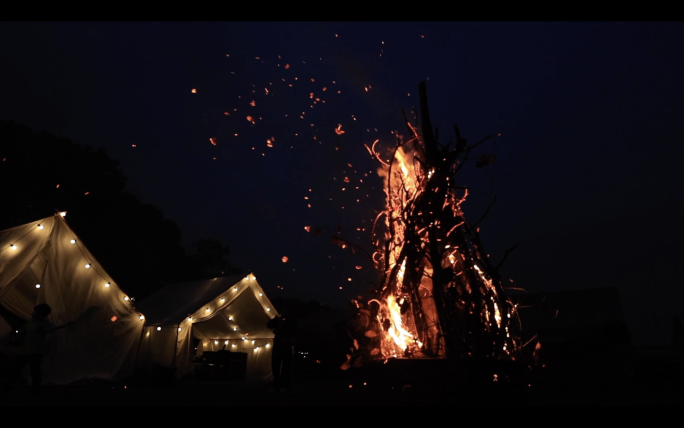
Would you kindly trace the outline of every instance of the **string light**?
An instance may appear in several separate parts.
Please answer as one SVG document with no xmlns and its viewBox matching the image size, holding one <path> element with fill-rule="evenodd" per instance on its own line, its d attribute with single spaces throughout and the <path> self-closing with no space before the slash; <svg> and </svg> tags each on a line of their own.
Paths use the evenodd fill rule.
<svg viewBox="0 0 684 428">
<path fill-rule="evenodd" d="M 180 326 L 178 329 L 179 333 L 182 329 Z"/>
<path fill-rule="evenodd" d="M 109 288 L 111 284 L 109 283 L 111 282 L 107 282 L 105 285 L 105 287 Z"/>
<path fill-rule="evenodd" d="M 125 301 L 129 301 L 129 297 L 127 296 L 125 296 L 124 299 Z"/>
<path fill-rule="evenodd" d="M 66 211 L 62 211 L 64 212 L 60 212 L 60 216 L 65 217 L 67 213 Z"/>
<path fill-rule="evenodd" d="M 76 242 L 76 240 L 75 239 L 71 239 L 70 242 L 71 244 L 75 244 Z"/>
<path fill-rule="evenodd" d="M 228 344 L 228 340 L 227 339 L 224 343 L 226 346 Z"/>
<path fill-rule="evenodd" d="M 234 327 L 234 331 L 237 331 L 237 327 Z"/>
<path fill-rule="evenodd" d="M 221 302 L 224 303 L 225 302 L 225 298 L 221 298 Z"/>
<path fill-rule="evenodd" d="M 16 250 L 17 248 L 18 247 L 14 244 L 11 244 L 10 248 L 13 250 Z"/>
<path fill-rule="evenodd" d="M 85 268 L 90 268 L 91 266 L 88 262 L 85 266 Z"/>
<path fill-rule="evenodd" d="M 270 311 L 272 309 L 268 308 L 267 307 L 267 311 Z"/>
<path fill-rule="evenodd" d="M 215 339 L 214 344 L 218 344 L 218 340 L 216 340 Z"/>
<path fill-rule="evenodd" d="M 188 317 L 188 321 L 192 322 L 191 321 L 194 319 L 192 317 Z"/>
<path fill-rule="evenodd" d="M 270 347 L 270 344 L 266 344 L 265 347 L 268 348 Z"/>
<path fill-rule="evenodd" d="M 206 308 L 206 312 L 210 312 L 210 308 Z"/>
<path fill-rule="evenodd" d="M 259 293 L 259 296 L 262 297 L 263 295 L 263 293 Z"/>
<path fill-rule="evenodd" d="M 36 287 L 38 289 L 42 286 L 40 284 L 36 284 L 35 288 Z"/>
<path fill-rule="evenodd" d="M 161 331 L 161 327 L 157 327 L 157 331 Z"/>
<path fill-rule="evenodd" d="M 232 316 L 229 316 L 229 320 L 232 320 Z"/>
<path fill-rule="evenodd" d="M 144 316 L 142 315 L 140 315 L 139 319 L 142 320 L 144 320 Z"/>
<path fill-rule="evenodd" d="M 237 291 L 239 289 L 236 287 L 235 286 L 234 291 Z"/>
<path fill-rule="evenodd" d="M 40 228 L 41 230 L 45 228 L 44 227 L 42 224 L 40 224 L 37 226 L 39 230 Z"/>
</svg>

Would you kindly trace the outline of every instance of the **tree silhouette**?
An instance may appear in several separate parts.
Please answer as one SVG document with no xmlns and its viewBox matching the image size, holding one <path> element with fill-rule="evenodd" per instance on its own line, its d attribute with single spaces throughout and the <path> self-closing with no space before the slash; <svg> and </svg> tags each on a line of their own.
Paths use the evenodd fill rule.
<svg viewBox="0 0 684 428">
<path fill-rule="evenodd" d="M 164 284 L 206 277 L 207 269 L 230 267 L 223 258 L 228 250 L 215 241 L 207 240 L 200 241 L 200 255 L 190 256 L 180 244 L 181 232 L 175 222 L 164 217 L 162 211 L 149 204 L 142 203 L 132 194 L 124 191 L 127 181 L 117 162 L 108 156 L 104 149 L 94 150 L 89 146 L 82 147 L 65 138 L 59 138 L 46 131 L 36 132 L 16 122 L 0 120 L 0 230 L 16 226 L 52 215 L 59 210 L 67 210 L 67 221 L 112 277 L 137 299 L 142 299 Z M 217 260 L 211 249 L 216 244 L 223 249 L 222 257 Z"/>
</svg>

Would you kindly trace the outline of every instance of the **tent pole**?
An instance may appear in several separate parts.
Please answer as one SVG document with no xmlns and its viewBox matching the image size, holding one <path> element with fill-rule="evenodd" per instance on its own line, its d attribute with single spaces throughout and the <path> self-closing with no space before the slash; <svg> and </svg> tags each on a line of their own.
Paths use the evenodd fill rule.
<svg viewBox="0 0 684 428">
<path fill-rule="evenodd" d="M 137 366 L 137 363 L 139 355 L 139 353 L 145 330 L 145 327 L 146 323 L 143 323 L 143 327 L 142 328 L 136 353 L 136 357 L 134 363 L 134 370 Z"/>
<path fill-rule="evenodd" d="M 174 347 L 173 359 L 172 366 L 175 366 L 176 356 L 177 352 L 178 340 L 178 336 L 180 325 L 181 324 L 178 324 L 176 330 L 176 339 Z"/>
</svg>

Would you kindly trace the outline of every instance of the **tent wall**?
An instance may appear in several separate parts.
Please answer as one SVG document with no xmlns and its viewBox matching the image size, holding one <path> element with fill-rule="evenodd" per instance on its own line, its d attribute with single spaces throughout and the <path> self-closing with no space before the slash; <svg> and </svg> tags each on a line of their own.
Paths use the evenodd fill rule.
<svg viewBox="0 0 684 428">
<path fill-rule="evenodd" d="M 148 367 L 157 364 L 168 366 L 175 365 L 174 354 L 176 343 L 177 329 L 173 326 L 167 326 L 163 327 L 159 330 L 153 326 L 146 326 L 142 335 L 136 367 Z"/>
<path fill-rule="evenodd" d="M 64 384 L 89 378 L 113 379 L 117 376 L 128 374 L 132 369 L 143 322 L 129 301 L 125 300 L 126 295 L 108 275 L 66 223 L 62 217 L 56 215 L 43 220 L 0 232 L 0 304 L 16 315 L 26 320 L 30 319 L 34 305 L 47 302 L 53 310 L 48 320 L 57 326 L 76 320 L 73 326 L 60 330 L 48 336 L 46 354 L 43 360 L 44 383 Z M 10 244 L 16 244 L 17 250 L 11 249 Z"/>
</svg>

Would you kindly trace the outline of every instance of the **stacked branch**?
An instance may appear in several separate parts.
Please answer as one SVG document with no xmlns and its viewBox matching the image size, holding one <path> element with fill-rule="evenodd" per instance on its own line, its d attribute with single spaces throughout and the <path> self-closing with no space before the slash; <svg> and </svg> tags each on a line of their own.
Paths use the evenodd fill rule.
<svg viewBox="0 0 684 428">
<path fill-rule="evenodd" d="M 365 335 L 377 338 L 371 354 L 375 357 L 437 357 L 460 358 L 464 357 L 507 358 L 519 347 L 519 320 L 514 306 L 506 295 L 499 272 L 484 249 L 477 226 L 470 223 L 463 212 L 462 205 L 468 195 L 468 189 L 457 184 L 456 178 L 473 149 L 494 136 L 488 137 L 476 144 L 469 146 L 455 125 L 456 143 L 453 149 L 438 142 L 430 121 L 425 82 L 420 83 L 421 132 L 406 120 L 410 137 L 405 141 L 399 136 L 390 161 L 384 161 L 374 146 L 368 150 L 382 165 L 378 172 L 385 177 L 386 209 L 376 218 L 371 236 L 376 247 L 373 259 L 376 268 L 382 272 L 382 284 L 378 299 L 370 300 L 368 315 L 375 321 L 368 327 L 378 330 Z M 488 157 L 481 157 L 478 167 L 488 162 Z"/>
</svg>

